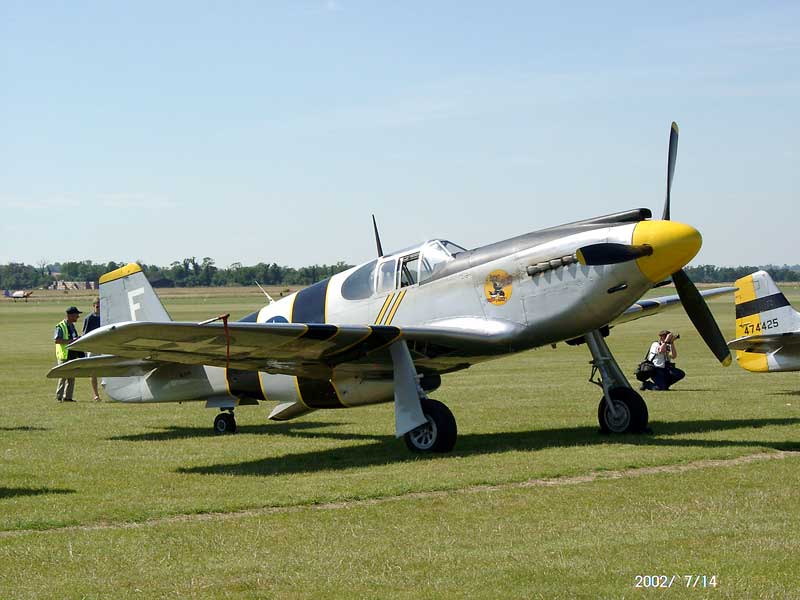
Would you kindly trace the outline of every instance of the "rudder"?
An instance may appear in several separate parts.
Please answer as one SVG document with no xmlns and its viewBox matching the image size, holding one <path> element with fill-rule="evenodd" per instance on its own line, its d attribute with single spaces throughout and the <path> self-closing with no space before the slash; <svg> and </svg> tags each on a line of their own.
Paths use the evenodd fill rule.
<svg viewBox="0 0 800 600">
<path fill-rule="evenodd" d="M 105 274 L 100 278 L 101 324 L 105 325 L 127 321 L 167 322 L 172 320 L 138 264 L 130 263 L 125 266 Z"/>
</svg>

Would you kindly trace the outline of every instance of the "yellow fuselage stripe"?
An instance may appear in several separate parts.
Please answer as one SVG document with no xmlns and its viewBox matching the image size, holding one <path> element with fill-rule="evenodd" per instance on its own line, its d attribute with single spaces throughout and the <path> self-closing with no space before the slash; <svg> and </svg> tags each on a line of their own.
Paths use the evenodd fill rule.
<svg viewBox="0 0 800 600">
<path fill-rule="evenodd" d="M 265 381 L 267 373 L 259 371 L 257 374 L 260 388 L 265 401 L 269 401 L 266 391 Z"/>
<path fill-rule="evenodd" d="M 304 401 L 300 390 L 299 383 L 299 379 L 297 376 L 293 376 L 298 399 L 301 404 L 306 407 L 306 408 L 311 409 Z"/>
<path fill-rule="evenodd" d="M 385 325 L 390 325 L 405 295 L 407 290 L 404 290 L 399 293 L 397 298 L 386 320 Z"/>
<path fill-rule="evenodd" d="M 342 398 L 335 384 L 332 376 L 330 380 L 330 382 L 339 401 L 342 406 L 347 408 L 351 408 L 351 406 L 342 401 Z"/>
<path fill-rule="evenodd" d="M 376 316 L 375 324 L 380 324 L 385 312 L 391 301 L 394 296 L 394 291 L 387 296 L 387 297 L 377 317 Z"/>
<path fill-rule="evenodd" d="M 230 385 L 228 377 L 228 368 L 224 367 L 223 366 L 224 372 L 224 377 L 226 389 L 227 394 L 232 398 L 238 403 L 239 402 L 239 398 L 231 392 Z"/>
</svg>

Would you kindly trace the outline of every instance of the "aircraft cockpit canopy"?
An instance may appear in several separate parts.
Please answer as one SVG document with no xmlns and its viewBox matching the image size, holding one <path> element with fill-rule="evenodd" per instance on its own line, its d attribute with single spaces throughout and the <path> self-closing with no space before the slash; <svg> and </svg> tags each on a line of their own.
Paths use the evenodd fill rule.
<svg viewBox="0 0 800 600">
<path fill-rule="evenodd" d="M 349 276 L 342 285 L 341 292 L 344 298 L 350 300 L 359 300 L 400 288 L 424 283 L 430 280 L 461 252 L 465 253 L 466 249 L 447 240 L 434 239 L 426 242 L 419 246 L 406 249 L 372 261 L 360 267 Z"/>
</svg>

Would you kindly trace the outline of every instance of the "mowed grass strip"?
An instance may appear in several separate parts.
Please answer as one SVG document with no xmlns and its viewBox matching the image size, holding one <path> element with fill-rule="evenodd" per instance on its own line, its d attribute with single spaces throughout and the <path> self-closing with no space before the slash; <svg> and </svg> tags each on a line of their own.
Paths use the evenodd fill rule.
<svg viewBox="0 0 800 600">
<path fill-rule="evenodd" d="M 240 435 L 217 437 L 210 432 L 214 412 L 203 409 L 202 403 L 133 406 L 91 402 L 88 380 L 77 380 L 78 404 L 57 405 L 53 399 L 55 382 L 43 377 L 54 362 L 52 332 L 70 299 L 0 304 L 0 320 L 5 342 L 0 349 L 0 448 L 4 454 L 0 476 L 0 531 L 20 532 L 62 527 L 141 522 L 172 516 L 305 506 L 437 491 L 455 491 L 478 485 L 514 484 L 537 478 L 580 476 L 596 472 L 734 458 L 767 451 L 800 449 L 800 396 L 797 373 L 756 375 L 717 364 L 680 310 L 616 327 L 608 340 L 625 373 L 631 373 L 659 328 L 680 330 L 678 363 L 689 375 L 669 393 L 645 392 L 654 434 L 641 436 L 599 435 L 595 412 L 601 391 L 588 383 L 590 354 L 585 346 L 544 348 L 488 363 L 448 376 L 434 396 L 450 405 L 459 423 L 459 440 L 453 454 L 428 458 L 413 457 L 393 435 L 393 413 L 390 405 L 345 411 L 319 412 L 289 423 L 267 423 L 268 406 L 237 409 Z M 91 578 L 112 581 L 121 558 L 114 549 L 157 556 L 165 540 L 135 529 L 78 534 L 64 533 L 3 538 L 0 547 L 18 550 L 27 543 L 53 549 L 53 560 L 40 563 L 58 571 L 59 536 L 86 535 L 113 555 L 100 561 Z M 199 548 L 185 569 L 204 583 L 209 572 L 234 586 L 241 577 L 250 590 L 254 580 L 223 559 L 218 568 L 208 569 L 200 553 L 234 524 L 160 524 L 157 530 L 175 532 L 178 542 Z M 260 299 L 199 291 L 196 297 L 182 296 L 164 301 L 175 319 L 200 320 L 229 311 L 237 318 L 259 307 Z M 455 527 L 451 544 L 453 577 L 486 567 L 468 552 L 470 530 Z M 751 486 L 786 486 L 793 472 L 769 463 L 719 471 L 761 473 Z M 353 561 L 350 546 L 337 544 L 333 530 L 315 551 L 336 566 Z M 397 551 L 399 537 L 379 529 L 360 537 L 366 553 Z M 737 518 L 755 546 L 772 544 L 773 533 L 742 511 Z M 728 339 L 733 338 L 733 301 L 731 296 L 710 303 Z M 642 499 L 622 496 L 602 518 L 624 523 Z M 665 542 L 694 555 L 702 552 L 705 544 L 666 529 Z M 398 504 L 358 507 L 369 519 L 390 522 Z M 417 521 L 442 513 L 433 498 L 416 505 Z M 534 535 L 511 540 L 519 550 L 536 555 L 539 542 Z M 628 537 L 609 528 L 605 542 L 612 552 L 626 546 Z M 684 487 L 684 475 L 665 476 L 663 488 L 678 494 Z M 610 597 L 621 596 L 609 571 L 588 572 L 612 584 Z M 785 535 L 798 539 L 797 521 L 784 518 Z M 25 590 L 18 579 L 1 597 L 19 597 Z M 631 482 L 615 480 L 590 484 L 627 490 Z M 182 581 L 180 590 L 200 594 L 177 572 L 171 583 Z M 295 569 L 292 585 L 300 585 L 309 572 Z M 244 535 L 234 550 L 245 554 L 249 537 Z M 288 514 L 255 518 L 282 521 L 295 518 Z M 303 595 L 299 588 L 286 584 L 278 590 Z M 283 531 L 291 555 L 294 539 L 288 529 Z M 769 590 L 766 572 L 755 590 Z M 338 572 L 328 580 L 339 585 L 345 576 Z M 317 582 L 308 589 L 324 592 L 327 584 Z M 179 588 L 150 586 L 151 593 Z M 566 547 L 575 541 L 564 532 Z M 799 305 L 797 291 L 787 294 Z M 414 531 L 410 522 L 399 533 Z M 401 596 L 403 589 L 387 588 Z"/>
<path fill-rule="evenodd" d="M 795 457 L 621 479 L 592 481 L 587 484 L 455 492 L 328 510 L 303 509 L 258 516 L 163 523 L 144 527 L 107 530 L 36 532 L 0 540 L 0 597 L 62 597 L 404 597 L 613 598 L 638 597 L 637 575 L 677 576 L 671 589 L 648 590 L 671 597 L 796 598 L 800 577 L 797 506 L 800 496 L 797 486 L 785 484 L 795 478 L 800 460 Z M 686 588 L 686 575 L 714 577 L 715 587 Z"/>
<path fill-rule="evenodd" d="M 395 496 L 386 496 L 357 500 L 347 500 L 334 502 L 265 507 L 238 511 L 183 514 L 150 518 L 146 520 L 133 522 L 110 522 L 59 527 L 48 529 L 25 529 L 0 531 L 0 538 L 25 536 L 37 533 L 50 533 L 74 530 L 89 531 L 134 528 L 157 525 L 171 522 L 224 520 L 309 509 L 326 510 L 346 509 L 367 505 L 372 505 L 409 499 L 442 497 L 452 493 L 476 493 L 508 489 L 586 484 L 598 480 L 627 478 L 666 473 L 682 473 L 699 469 L 732 467 L 757 461 L 772 460 L 781 460 L 788 457 L 795 458 L 800 457 L 800 452 L 775 451 L 746 455 L 730 459 L 710 459 L 672 465 L 596 471 L 580 475 L 532 479 L 522 482 L 488 485 L 477 485 L 447 490 L 410 492 Z"/>
</svg>

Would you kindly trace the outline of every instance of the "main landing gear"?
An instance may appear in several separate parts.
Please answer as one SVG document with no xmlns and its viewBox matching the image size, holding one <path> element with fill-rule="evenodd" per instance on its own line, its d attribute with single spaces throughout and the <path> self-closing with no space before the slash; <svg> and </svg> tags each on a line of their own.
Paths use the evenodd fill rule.
<svg viewBox="0 0 800 600">
<path fill-rule="evenodd" d="M 233 409 L 221 409 L 221 411 L 214 420 L 213 428 L 215 433 L 220 435 L 225 434 L 231 434 L 236 433 L 237 427 L 233 411 Z"/>
<path fill-rule="evenodd" d="M 592 372 L 589 380 L 602 388 L 604 394 L 598 406 L 598 419 L 601 430 L 606 433 L 642 433 L 648 430 L 648 412 L 647 407 L 640 394 L 633 390 L 618 365 L 600 332 L 593 331 L 584 335 L 592 355 Z M 594 378 L 599 374 L 599 380 Z"/>
<path fill-rule="evenodd" d="M 450 452 L 454 447 L 457 436 L 457 426 L 454 416 L 446 405 L 436 400 L 423 397 L 420 401 L 423 414 L 428 422 L 420 426 L 404 435 L 405 443 L 411 451 L 419 453 L 441 453 Z"/>
</svg>

